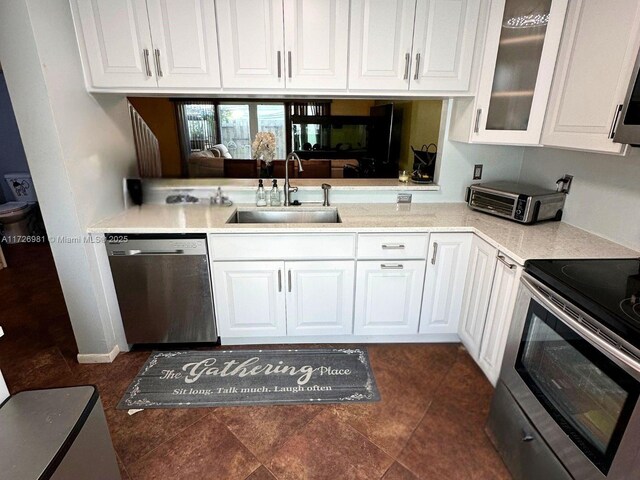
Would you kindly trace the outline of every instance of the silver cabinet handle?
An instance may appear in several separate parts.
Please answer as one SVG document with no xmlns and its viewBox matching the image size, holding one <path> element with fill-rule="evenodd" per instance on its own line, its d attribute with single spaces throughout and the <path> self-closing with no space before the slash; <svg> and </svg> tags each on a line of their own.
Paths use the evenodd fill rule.
<svg viewBox="0 0 640 480">
<path fill-rule="evenodd" d="M 416 63 L 415 67 L 414 80 L 418 80 L 420 72 L 419 73 L 421 55 L 422 54 L 418 53 L 416 55 Z"/>
<path fill-rule="evenodd" d="M 382 244 L 382 249 L 387 250 L 394 250 L 405 249 L 405 245 L 403 244 Z"/>
<path fill-rule="evenodd" d="M 159 49 L 155 49 L 155 58 L 157 75 L 159 78 L 163 77 L 163 74 L 160 61 L 160 51 Z"/>
<path fill-rule="evenodd" d="M 288 76 L 291 80 L 292 76 L 292 52 L 290 51 L 287 52 L 288 58 Z"/>
<path fill-rule="evenodd" d="M 403 79 L 406 80 L 408 79 L 409 75 L 410 53 L 406 53 L 405 56 L 405 63 L 404 74 Z"/>
<path fill-rule="evenodd" d="M 505 256 L 501 255 L 498 255 L 497 258 L 498 260 L 510 269 L 515 269 L 517 265 L 507 262 Z"/>
<path fill-rule="evenodd" d="M 288 270 L 288 291 L 291 292 L 292 290 L 292 281 L 291 270 Z"/>
<path fill-rule="evenodd" d="M 619 104 L 616 108 L 609 135 L 608 139 L 612 139 L 614 138 L 620 114 L 623 108 L 623 104 Z"/>
<path fill-rule="evenodd" d="M 403 265 L 401 264 L 382 264 L 380 265 L 381 269 L 399 269 L 399 270 L 403 269 Z"/>
<path fill-rule="evenodd" d="M 146 73 L 147 76 L 150 77 L 152 76 L 149 59 L 149 49 L 145 48 L 143 51 L 144 60 Z"/>
<path fill-rule="evenodd" d="M 280 78 L 281 78 L 282 74 L 281 67 L 282 67 L 281 62 L 282 61 L 281 56 L 281 51 L 277 51 L 277 77 Z"/>
<path fill-rule="evenodd" d="M 282 274 L 281 270 L 278 270 L 278 292 L 282 292 Z"/>
<path fill-rule="evenodd" d="M 477 109 L 474 127 L 474 133 L 479 133 L 479 126 L 480 118 L 482 111 L 482 109 Z"/>
<path fill-rule="evenodd" d="M 436 261 L 437 254 L 438 248 L 438 243 L 436 242 L 434 242 L 434 248 L 432 257 L 431 262 L 432 265 L 435 265 Z"/>
</svg>

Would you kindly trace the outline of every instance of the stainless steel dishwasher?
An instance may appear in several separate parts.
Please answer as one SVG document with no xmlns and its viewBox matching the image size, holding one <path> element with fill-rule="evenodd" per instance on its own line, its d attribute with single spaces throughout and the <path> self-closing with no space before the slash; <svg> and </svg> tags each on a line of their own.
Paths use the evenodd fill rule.
<svg viewBox="0 0 640 480">
<path fill-rule="evenodd" d="M 114 235 L 107 235 L 106 246 L 128 344 L 147 343 L 180 343 L 217 342 L 217 337 L 206 239 L 205 235 Z"/>
</svg>

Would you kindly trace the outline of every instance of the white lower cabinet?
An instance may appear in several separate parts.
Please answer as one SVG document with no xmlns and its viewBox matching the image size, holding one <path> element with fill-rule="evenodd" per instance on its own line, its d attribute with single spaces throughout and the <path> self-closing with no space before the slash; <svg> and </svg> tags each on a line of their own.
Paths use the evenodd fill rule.
<svg viewBox="0 0 640 480">
<path fill-rule="evenodd" d="M 427 258 L 427 263 L 420 321 L 419 334 L 456 334 L 458 330 L 465 282 L 473 233 L 432 233 L 430 237 L 430 241 Z"/>
<path fill-rule="evenodd" d="M 463 344 L 472 357 L 477 358 L 479 353 L 487 316 L 487 310 L 492 290 L 492 286 L 497 260 L 497 249 L 478 237 L 474 235 L 471 247 L 470 259 L 467 274 L 461 320 L 458 333 Z"/>
<path fill-rule="evenodd" d="M 213 262 L 214 289 L 219 333 L 221 337 L 272 337 L 314 335 L 339 335 L 352 333 L 354 276 L 355 261 L 232 261 Z"/>
<path fill-rule="evenodd" d="M 285 263 L 287 275 L 286 310 L 287 315 L 287 335 L 291 336 L 314 335 L 343 335 L 352 333 L 354 302 L 353 298 L 355 267 L 355 261 L 294 261 Z"/>
<path fill-rule="evenodd" d="M 491 296 L 487 312 L 480 350 L 477 362 L 489 380 L 495 386 L 498 379 L 514 308 L 520 279 L 523 268 L 502 253 L 498 253 L 498 261 L 495 271 Z"/>
<path fill-rule="evenodd" d="M 419 321 L 425 269 L 425 260 L 419 260 L 370 260 L 372 261 L 357 261 L 357 268 L 354 333 L 358 335 L 401 334 L 417 334 Z"/>
<path fill-rule="evenodd" d="M 220 337 L 243 337 L 282 336 L 286 335 L 285 297 L 283 289 L 284 285 L 284 261 L 254 261 L 252 262 L 213 262 L 214 291 L 218 329 Z"/>
</svg>

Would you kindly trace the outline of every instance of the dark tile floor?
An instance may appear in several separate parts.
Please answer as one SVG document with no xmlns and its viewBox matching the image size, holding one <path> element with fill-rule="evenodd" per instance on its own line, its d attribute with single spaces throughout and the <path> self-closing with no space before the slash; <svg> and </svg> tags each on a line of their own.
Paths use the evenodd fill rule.
<svg viewBox="0 0 640 480">
<path fill-rule="evenodd" d="M 75 357 L 77 352 L 62 295 L 48 247 L 20 245 L 4 248 L 11 269 L 0 270 L 0 323 L 6 334 L 0 341 L 0 365 L 11 392 L 32 388 L 88 384 L 98 385 L 124 479 L 236 479 L 240 480 L 339 479 L 387 480 L 444 479 L 509 479 L 509 475 L 483 430 L 492 391 L 491 386 L 465 351 L 455 344 L 405 345 L 372 345 L 368 347 L 373 368 L 383 401 L 372 404 L 309 405 L 196 409 L 149 409 L 131 416 L 114 407 L 150 352 L 120 354 L 112 364 L 79 365 Z"/>
</svg>

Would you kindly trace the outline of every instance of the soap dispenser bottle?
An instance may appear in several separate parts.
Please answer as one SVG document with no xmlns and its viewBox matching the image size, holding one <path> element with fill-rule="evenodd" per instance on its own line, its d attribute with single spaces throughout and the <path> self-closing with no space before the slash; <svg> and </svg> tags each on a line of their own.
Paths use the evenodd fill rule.
<svg viewBox="0 0 640 480">
<path fill-rule="evenodd" d="M 277 179 L 273 179 L 273 185 L 270 194 L 270 201 L 272 206 L 280 206 L 281 202 L 280 197 L 280 191 L 277 184 Z"/>
<path fill-rule="evenodd" d="M 258 207 L 265 206 L 267 205 L 266 198 L 266 193 L 263 184 L 263 180 L 259 178 L 259 185 L 256 194 L 256 204 Z"/>
</svg>

